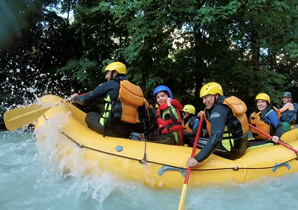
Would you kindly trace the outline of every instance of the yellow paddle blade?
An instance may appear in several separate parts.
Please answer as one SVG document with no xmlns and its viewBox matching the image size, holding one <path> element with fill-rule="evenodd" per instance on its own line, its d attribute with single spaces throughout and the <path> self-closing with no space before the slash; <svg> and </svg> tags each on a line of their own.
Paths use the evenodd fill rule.
<svg viewBox="0 0 298 210">
<path fill-rule="evenodd" d="M 37 119 L 44 113 L 52 107 L 53 106 L 45 106 L 34 104 L 32 104 L 27 106 L 14 109 L 7 111 L 4 115 L 4 121 L 7 129 L 11 131 L 17 129 L 26 125 L 36 120 Z"/>
<path fill-rule="evenodd" d="M 183 210 L 185 206 L 185 202 L 187 190 L 187 186 L 189 185 L 185 184 L 184 183 L 181 194 L 180 201 L 179 205 L 178 210 Z"/>
</svg>

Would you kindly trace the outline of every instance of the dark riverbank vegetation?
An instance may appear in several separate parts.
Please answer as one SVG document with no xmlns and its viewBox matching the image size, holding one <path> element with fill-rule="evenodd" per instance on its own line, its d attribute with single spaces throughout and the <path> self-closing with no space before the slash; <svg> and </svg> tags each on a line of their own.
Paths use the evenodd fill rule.
<svg viewBox="0 0 298 210">
<path fill-rule="evenodd" d="M 75 92 L 83 93 L 92 89 L 104 80 L 103 68 L 112 60 L 119 60 L 127 65 L 129 79 L 141 86 L 148 100 L 152 102 L 152 92 L 155 86 L 162 84 L 169 86 L 177 99 L 184 104 L 189 103 L 193 104 L 198 108 L 202 108 L 202 103 L 198 96 L 199 89 L 207 82 L 215 81 L 221 84 L 227 95 L 234 95 L 245 101 L 250 111 L 255 108 L 254 98 L 261 91 L 269 94 L 274 105 L 278 106 L 281 102 L 282 91 L 288 90 L 292 92 L 294 101 L 298 101 L 297 83 L 298 79 L 298 2 L 291 0 L 282 1 L 276 0 L 261 0 L 245 1 L 241 0 L 225 1 L 199 1 L 191 0 L 177 1 L 133 0 L 129 1 L 69 0 L 4 0 L 0 6 L 0 76 L 1 94 L 0 99 L 1 115 L 9 108 L 13 108 L 18 104 L 26 104 L 45 94 L 55 94 L 65 98 Z"/>
</svg>

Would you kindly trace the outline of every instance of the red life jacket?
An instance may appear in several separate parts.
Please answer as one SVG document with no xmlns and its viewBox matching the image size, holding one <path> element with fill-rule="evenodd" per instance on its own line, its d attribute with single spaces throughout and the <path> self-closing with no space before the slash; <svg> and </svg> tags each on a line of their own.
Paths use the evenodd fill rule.
<svg viewBox="0 0 298 210">
<path fill-rule="evenodd" d="M 157 112 L 157 119 L 158 129 L 161 134 L 166 134 L 171 133 L 175 131 L 178 132 L 179 138 L 179 142 L 178 140 L 177 145 L 182 145 L 183 143 L 183 130 L 182 121 L 181 117 L 180 112 L 183 108 L 180 102 L 175 99 L 172 99 L 171 103 L 175 108 L 179 118 L 175 123 L 172 119 L 166 120 L 162 119 L 161 111 L 169 108 L 167 103 L 163 103 L 165 104 L 159 106 Z"/>
</svg>

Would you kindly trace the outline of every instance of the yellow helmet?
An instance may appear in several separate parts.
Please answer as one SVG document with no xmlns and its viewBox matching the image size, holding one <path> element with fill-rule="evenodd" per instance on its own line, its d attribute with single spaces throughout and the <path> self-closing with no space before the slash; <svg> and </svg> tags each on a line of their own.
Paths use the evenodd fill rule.
<svg viewBox="0 0 298 210">
<path fill-rule="evenodd" d="M 191 114 L 195 115 L 195 107 L 193 105 L 189 104 L 185 105 L 183 108 L 183 112 L 187 112 Z"/>
<path fill-rule="evenodd" d="M 255 100 L 260 100 L 258 99 L 263 100 L 264 100 L 268 102 L 270 105 L 270 99 L 269 95 L 268 95 L 265 93 L 260 93 L 256 96 Z"/>
<path fill-rule="evenodd" d="M 223 91 L 221 85 L 215 82 L 212 82 L 208 83 L 201 88 L 200 93 L 200 97 L 203 97 L 210 94 L 213 95 L 218 94 L 222 96 L 223 96 Z"/>
<path fill-rule="evenodd" d="M 116 71 L 120 74 L 126 74 L 126 68 L 125 64 L 124 64 L 120 62 L 113 62 L 111 63 L 106 67 L 104 71 L 106 72 L 107 71 L 111 71 L 115 70 Z"/>
</svg>

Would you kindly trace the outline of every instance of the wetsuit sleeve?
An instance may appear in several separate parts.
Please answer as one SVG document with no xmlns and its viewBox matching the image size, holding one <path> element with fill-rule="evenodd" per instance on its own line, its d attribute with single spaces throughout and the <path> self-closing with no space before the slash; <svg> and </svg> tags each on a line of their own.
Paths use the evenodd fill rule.
<svg viewBox="0 0 298 210">
<path fill-rule="evenodd" d="M 193 137 L 197 135 L 196 134 L 195 132 L 183 132 L 183 136 L 189 137 Z"/>
<path fill-rule="evenodd" d="M 276 136 L 281 137 L 281 136 L 283 133 L 282 123 L 281 125 L 279 118 L 278 120 L 278 116 L 276 112 L 272 110 L 271 112 L 267 114 L 266 119 L 276 130 L 275 133 Z"/>
<path fill-rule="evenodd" d="M 202 162 L 203 161 L 211 155 L 217 146 L 221 143 L 223 136 L 224 130 L 228 117 L 230 110 L 229 108 L 223 105 L 218 105 L 211 111 L 210 115 L 211 131 L 211 135 L 208 140 L 207 143 L 199 153 L 194 157 L 198 162 Z"/>
<path fill-rule="evenodd" d="M 81 105 L 85 105 L 85 104 L 96 100 L 97 99 L 105 97 L 106 94 L 109 90 L 117 88 L 116 86 L 120 87 L 118 82 L 113 80 L 109 80 L 111 81 L 105 82 L 99 85 L 92 91 L 82 95 L 75 97 L 74 100 L 77 103 Z"/>
<path fill-rule="evenodd" d="M 275 135 L 279 137 L 280 138 L 283 134 L 284 133 L 283 128 L 281 122 L 276 129 Z"/>
</svg>

